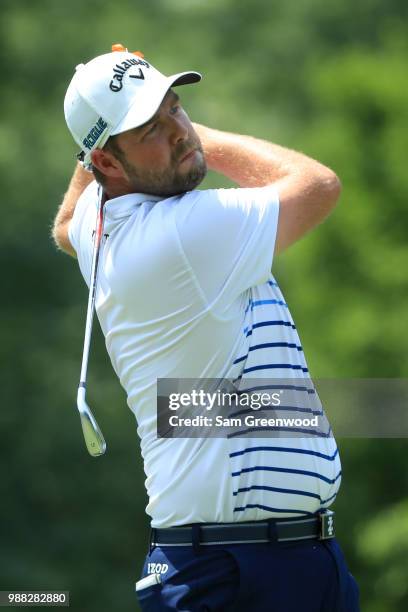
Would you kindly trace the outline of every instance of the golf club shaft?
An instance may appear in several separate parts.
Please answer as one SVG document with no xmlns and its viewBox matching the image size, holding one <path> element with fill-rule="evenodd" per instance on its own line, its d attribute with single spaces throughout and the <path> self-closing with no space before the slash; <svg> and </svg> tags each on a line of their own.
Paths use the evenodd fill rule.
<svg viewBox="0 0 408 612">
<path fill-rule="evenodd" d="M 77 407 L 79 411 L 84 438 L 88 451 L 93 456 L 100 456 L 106 451 L 106 444 L 102 433 L 85 399 L 86 393 L 86 381 L 93 321 L 95 306 L 96 292 L 98 272 L 98 267 L 103 233 L 104 211 L 104 196 L 102 187 L 99 187 L 97 217 L 95 230 L 88 303 L 85 330 L 84 346 L 83 351 L 80 379 L 77 396 Z"/>
<path fill-rule="evenodd" d="M 97 281 L 98 267 L 100 251 L 100 247 L 103 233 L 104 209 L 103 211 L 104 200 L 102 187 L 99 186 L 97 219 L 94 237 L 94 243 L 90 283 L 87 311 L 84 342 L 80 379 L 79 387 L 86 388 L 86 381 L 92 331 L 95 304 Z"/>
</svg>

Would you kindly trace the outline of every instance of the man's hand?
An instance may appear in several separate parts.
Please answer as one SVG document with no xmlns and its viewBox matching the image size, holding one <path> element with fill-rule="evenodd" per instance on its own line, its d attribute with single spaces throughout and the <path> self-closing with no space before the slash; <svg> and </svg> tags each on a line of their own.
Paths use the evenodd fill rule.
<svg viewBox="0 0 408 612">
<path fill-rule="evenodd" d="M 274 185 L 278 192 L 280 201 L 279 220 L 275 252 L 280 252 L 298 240 L 305 234 L 325 219 L 334 207 L 339 197 L 341 189 L 340 181 L 333 171 L 316 161 L 302 154 L 256 138 L 214 130 L 198 124 L 193 124 L 202 143 L 208 167 L 235 182 L 241 187 L 259 187 Z"/>
<path fill-rule="evenodd" d="M 84 189 L 95 179 L 92 173 L 84 169 L 79 162 L 76 167 L 72 178 L 62 203 L 57 213 L 52 230 L 52 236 L 57 246 L 62 250 L 71 256 L 76 257 L 76 253 L 69 240 L 68 233 L 68 229 L 69 223 L 72 218 L 78 200 Z"/>
</svg>

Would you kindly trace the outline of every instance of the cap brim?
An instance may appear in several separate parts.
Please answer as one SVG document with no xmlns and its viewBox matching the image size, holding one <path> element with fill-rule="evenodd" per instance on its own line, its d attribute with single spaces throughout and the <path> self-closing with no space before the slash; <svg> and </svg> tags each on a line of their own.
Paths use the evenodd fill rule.
<svg viewBox="0 0 408 612">
<path fill-rule="evenodd" d="M 116 135 L 134 128 L 140 127 L 149 121 L 157 111 L 165 96 L 169 89 L 173 86 L 177 86 L 196 83 L 200 81 L 202 77 L 198 72 L 189 71 L 176 74 L 169 77 L 164 77 L 159 86 L 153 92 L 151 91 L 148 98 L 144 100 L 139 97 L 131 107 L 126 115 L 110 133 L 110 135 Z"/>
<path fill-rule="evenodd" d="M 171 86 L 177 86 L 181 85 L 192 84 L 200 81 L 202 77 L 200 73 L 192 71 L 188 72 L 185 72 L 174 75 L 168 78 L 172 80 Z"/>
</svg>

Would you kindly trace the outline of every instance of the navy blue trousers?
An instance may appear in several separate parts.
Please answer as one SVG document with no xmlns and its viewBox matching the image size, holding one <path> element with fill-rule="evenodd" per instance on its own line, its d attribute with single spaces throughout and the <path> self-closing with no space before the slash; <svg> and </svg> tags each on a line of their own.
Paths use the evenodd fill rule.
<svg viewBox="0 0 408 612">
<path fill-rule="evenodd" d="M 179 610 L 189 612 L 359 612 L 359 595 L 357 583 L 349 572 L 342 552 L 336 538 L 327 541 L 308 540 L 281 543 L 202 546 L 195 552 L 191 546 L 154 548 L 147 556 L 141 577 L 156 573 L 161 575 L 161 583 L 149 586 L 136 593 L 142 612 L 153 612 Z"/>
</svg>

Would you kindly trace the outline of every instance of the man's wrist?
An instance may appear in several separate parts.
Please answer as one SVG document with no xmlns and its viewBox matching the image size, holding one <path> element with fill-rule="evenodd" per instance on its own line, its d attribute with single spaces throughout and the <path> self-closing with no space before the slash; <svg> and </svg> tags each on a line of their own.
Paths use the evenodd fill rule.
<svg viewBox="0 0 408 612">
<path fill-rule="evenodd" d="M 70 186 L 81 191 L 82 192 L 95 178 L 92 172 L 85 169 L 83 165 L 79 162 L 78 162 L 73 175 Z"/>
<path fill-rule="evenodd" d="M 220 160 L 225 159 L 226 150 L 225 149 L 227 143 L 231 135 L 229 133 L 210 128 L 197 123 L 193 123 L 194 128 L 200 139 L 208 168 L 215 171 L 222 172 L 220 168 Z"/>
</svg>

